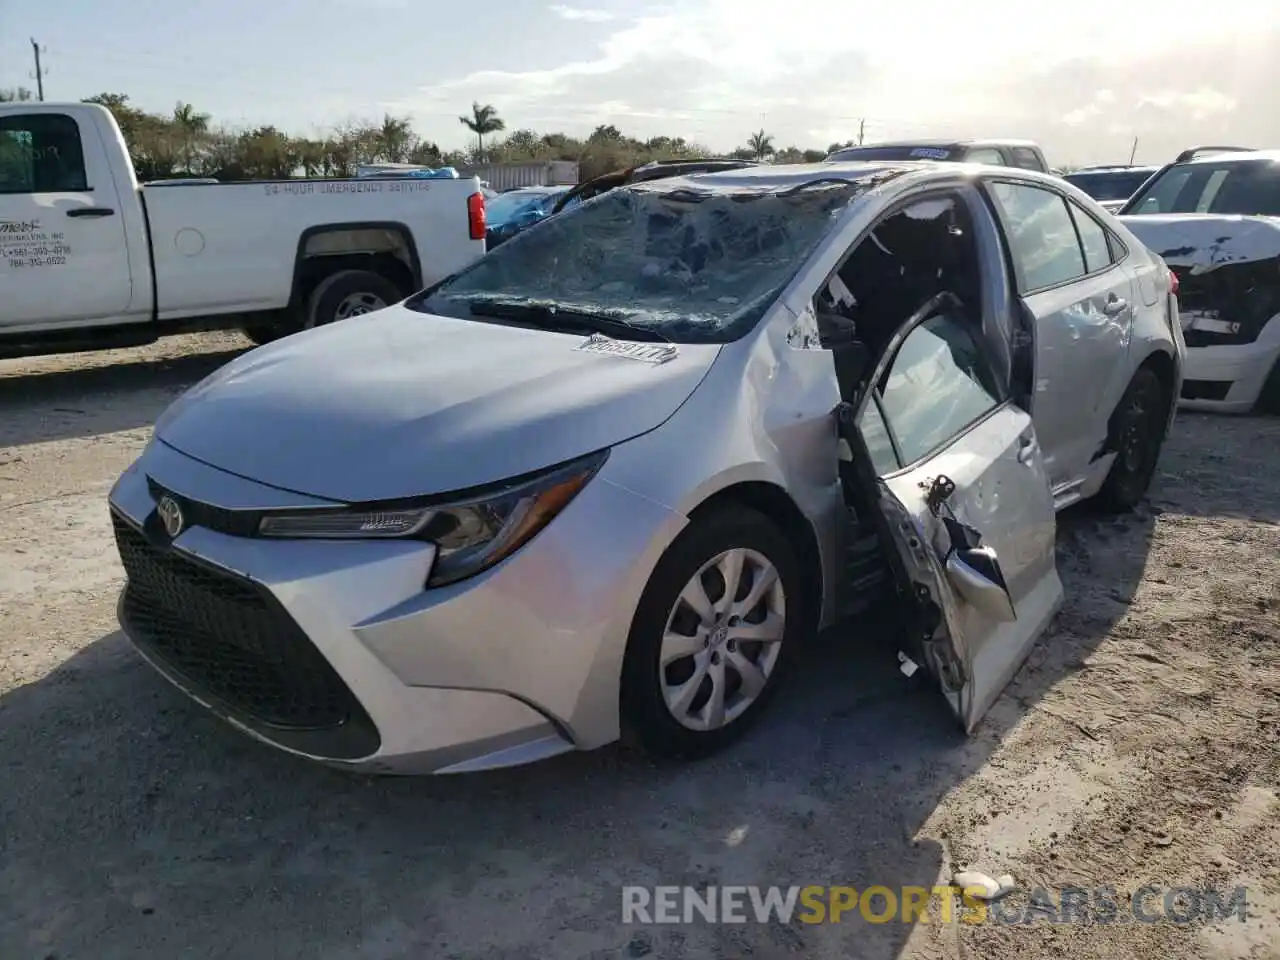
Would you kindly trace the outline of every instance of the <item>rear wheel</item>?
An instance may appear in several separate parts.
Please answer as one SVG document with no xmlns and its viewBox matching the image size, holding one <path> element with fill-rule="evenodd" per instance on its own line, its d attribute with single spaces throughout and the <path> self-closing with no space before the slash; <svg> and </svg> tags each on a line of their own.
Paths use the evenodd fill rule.
<svg viewBox="0 0 1280 960">
<path fill-rule="evenodd" d="M 277 321 L 262 321 L 242 326 L 241 331 L 258 345 L 263 345 L 293 333 L 382 309 L 403 299 L 406 294 L 391 280 L 376 272 L 364 270 L 344 270 L 329 275 L 320 281 L 307 299 L 300 316 L 283 312 Z"/>
<path fill-rule="evenodd" d="M 1148 490 L 1166 433 L 1170 398 L 1164 385 L 1151 369 L 1143 367 L 1136 372 L 1111 419 L 1109 440 L 1117 455 L 1106 480 L 1097 497 L 1098 505 L 1113 512 L 1127 512 L 1136 506 Z"/>
<path fill-rule="evenodd" d="M 332 274 L 320 282 L 310 296 L 303 320 L 303 328 L 311 328 L 380 310 L 403 299 L 403 295 L 395 283 L 380 274 L 364 270 L 346 270 Z"/>
<path fill-rule="evenodd" d="M 733 507 L 695 520 L 661 559 L 642 597 L 632 624 L 622 677 L 621 708 L 625 733 L 648 751 L 661 757 L 691 759 L 713 753 L 740 737 L 769 702 L 784 679 L 809 623 L 796 553 L 774 524 L 754 510 Z"/>
</svg>

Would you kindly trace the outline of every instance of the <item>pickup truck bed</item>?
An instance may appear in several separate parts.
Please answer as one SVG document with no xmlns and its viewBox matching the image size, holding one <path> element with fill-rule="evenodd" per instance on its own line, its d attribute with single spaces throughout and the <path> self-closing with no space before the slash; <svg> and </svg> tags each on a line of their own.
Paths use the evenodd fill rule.
<svg viewBox="0 0 1280 960">
<path fill-rule="evenodd" d="M 259 341 L 390 304 L 466 265 L 484 252 L 484 201 L 478 180 L 293 180 L 273 182 L 138 184 L 118 127 L 108 110 L 94 104 L 0 104 L 0 357 L 140 343 L 194 328 L 242 326 Z"/>
</svg>

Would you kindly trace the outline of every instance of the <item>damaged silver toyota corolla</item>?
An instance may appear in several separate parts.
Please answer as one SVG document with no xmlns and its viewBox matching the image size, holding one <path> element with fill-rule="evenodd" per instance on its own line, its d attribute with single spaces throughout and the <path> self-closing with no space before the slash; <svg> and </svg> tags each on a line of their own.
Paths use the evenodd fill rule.
<svg viewBox="0 0 1280 960">
<path fill-rule="evenodd" d="M 1143 497 L 1172 417 L 1183 353 L 1167 268 L 1082 193 L 1054 178 L 1022 171 L 929 162 L 759 167 L 625 186 L 533 227 L 454 276 L 392 308 L 286 338 L 234 361 L 192 389 L 162 416 L 151 444 L 110 493 L 115 533 L 128 578 L 118 609 L 125 631 L 160 673 L 244 731 L 292 753 L 364 771 L 459 772 L 521 763 L 630 736 L 659 755 L 694 757 L 741 735 L 778 690 L 806 639 L 887 587 L 902 602 L 904 663 L 924 666 L 968 730 L 984 715 L 1062 601 L 1054 557 L 1055 508 L 1093 495 L 1121 510 Z"/>
</svg>

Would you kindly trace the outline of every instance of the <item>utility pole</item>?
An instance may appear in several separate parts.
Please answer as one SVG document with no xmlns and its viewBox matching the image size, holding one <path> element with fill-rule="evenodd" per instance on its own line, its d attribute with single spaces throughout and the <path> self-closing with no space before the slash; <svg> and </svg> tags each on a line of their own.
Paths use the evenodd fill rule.
<svg viewBox="0 0 1280 960">
<path fill-rule="evenodd" d="M 858 146 L 862 146 L 864 142 L 865 122 L 865 118 L 859 121 Z"/>
<path fill-rule="evenodd" d="M 1133 143 L 1130 156 L 1129 163 L 1130 166 L 1133 166 L 1136 155 L 1136 151 L 1139 138 L 1135 137 Z"/>
<path fill-rule="evenodd" d="M 30 41 L 33 50 L 35 69 L 34 79 L 36 80 L 38 101 L 44 101 L 43 79 L 44 73 L 41 62 L 41 53 L 48 51 L 42 49 L 33 37 Z"/>
</svg>

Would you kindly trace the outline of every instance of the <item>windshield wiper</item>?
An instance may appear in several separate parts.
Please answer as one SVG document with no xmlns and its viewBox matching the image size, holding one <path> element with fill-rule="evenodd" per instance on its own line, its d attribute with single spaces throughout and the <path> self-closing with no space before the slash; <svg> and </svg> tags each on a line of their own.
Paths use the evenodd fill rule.
<svg viewBox="0 0 1280 960">
<path fill-rule="evenodd" d="M 611 315 L 574 308 L 565 308 L 553 303 L 525 302 L 496 299 L 474 299 L 467 302 L 470 314 L 523 322 L 531 322 L 539 327 L 561 332 L 584 333 L 598 333 L 623 340 L 654 342 L 671 342 L 669 338 L 654 330 Z"/>
</svg>

